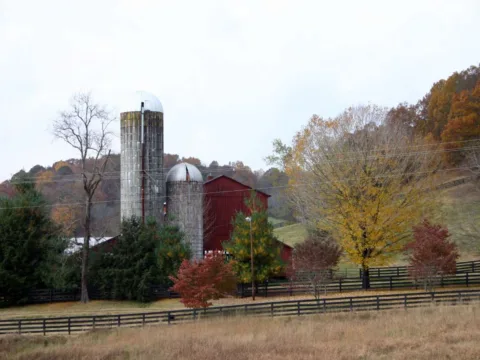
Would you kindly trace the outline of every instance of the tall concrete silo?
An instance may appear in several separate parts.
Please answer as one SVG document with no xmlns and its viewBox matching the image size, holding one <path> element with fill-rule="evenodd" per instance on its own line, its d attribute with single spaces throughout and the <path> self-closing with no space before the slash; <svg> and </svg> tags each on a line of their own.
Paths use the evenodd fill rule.
<svg viewBox="0 0 480 360">
<path fill-rule="evenodd" d="M 167 217 L 168 221 L 179 225 L 180 229 L 185 233 L 185 241 L 190 244 L 192 252 L 192 259 L 203 259 L 203 217 L 204 213 L 203 192 L 203 178 L 201 172 L 193 165 L 186 163 L 181 163 L 176 165 L 168 172 L 166 180 L 167 212 Z"/>
<path fill-rule="evenodd" d="M 134 216 L 145 219 L 151 217 L 155 218 L 159 223 L 163 221 L 164 182 L 163 175 L 163 151 L 164 145 L 163 131 L 164 127 L 163 118 L 163 107 L 158 98 L 148 92 L 138 91 L 130 96 L 123 105 L 120 115 L 121 127 L 121 215 L 122 219 Z"/>
</svg>

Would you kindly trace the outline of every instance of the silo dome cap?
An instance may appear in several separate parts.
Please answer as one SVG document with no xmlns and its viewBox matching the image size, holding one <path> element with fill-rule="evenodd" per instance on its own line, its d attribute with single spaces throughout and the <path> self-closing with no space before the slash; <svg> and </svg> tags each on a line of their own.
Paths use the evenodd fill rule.
<svg viewBox="0 0 480 360">
<path fill-rule="evenodd" d="M 203 182 L 203 177 L 201 173 L 198 168 L 191 164 L 183 162 L 172 167 L 168 173 L 166 178 L 166 182 L 184 182 L 188 181 L 199 182 Z"/>
<path fill-rule="evenodd" d="M 148 92 L 144 91 L 136 91 L 136 92 L 125 97 L 120 110 L 121 113 L 128 112 L 132 112 L 141 111 L 141 102 L 144 102 L 144 110 L 146 111 L 159 112 L 163 113 L 163 107 L 159 99 L 154 95 Z"/>
</svg>

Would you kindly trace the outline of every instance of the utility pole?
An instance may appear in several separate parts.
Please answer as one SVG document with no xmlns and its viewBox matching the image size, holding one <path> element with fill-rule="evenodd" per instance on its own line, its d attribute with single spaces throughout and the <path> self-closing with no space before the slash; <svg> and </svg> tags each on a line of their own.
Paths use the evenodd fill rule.
<svg viewBox="0 0 480 360">
<path fill-rule="evenodd" d="M 145 221 L 145 152 L 144 129 L 144 103 L 142 100 L 141 105 L 141 154 L 142 152 L 141 159 L 141 174 L 142 178 L 141 185 L 141 196 L 142 216 L 142 222 L 144 225 Z"/>
<path fill-rule="evenodd" d="M 252 219 L 251 217 L 247 217 L 246 220 L 249 222 L 250 226 L 250 236 L 251 254 L 250 252 L 251 258 L 251 268 L 252 288 L 252 301 L 256 300 L 255 299 L 255 289 L 254 270 L 254 263 L 253 244 L 253 240 L 252 223 Z"/>
</svg>

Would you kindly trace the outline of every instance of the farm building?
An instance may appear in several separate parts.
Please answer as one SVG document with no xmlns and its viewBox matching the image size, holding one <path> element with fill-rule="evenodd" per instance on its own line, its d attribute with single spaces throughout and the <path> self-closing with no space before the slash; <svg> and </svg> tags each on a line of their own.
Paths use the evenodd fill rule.
<svg viewBox="0 0 480 360">
<path fill-rule="evenodd" d="M 268 198 L 271 196 L 259 190 L 254 190 L 250 187 L 239 182 L 227 176 L 223 175 L 215 178 L 208 178 L 204 185 L 204 208 L 204 251 L 219 251 L 223 250 L 222 243 L 230 238 L 233 229 L 232 220 L 236 213 L 240 211 L 250 216 L 249 211 L 245 205 L 245 199 L 249 197 L 252 190 L 254 191 L 266 210 L 268 207 Z M 281 242 L 282 246 L 282 259 L 286 261 L 291 258 L 293 248 Z"/>
<path fill-rule="evenodd" d="M 142 90 L 128 96 L 120 111 L 121 137 L 121 218 L 126 219 L 135 216 L 141 217 L 142 221 L 149 217 L 155 218 L 160 225 L 165 221 L 178 225 L 185 234 L 185 241 L 191 245 L 194 259 L 203 258 L 205 251 L 223 251 L 222 242 L 229 239 L 233 229 L 231 222 L 237 212 L 241 211 L 249 215 L 244 201 L 250 194 L 252 188 L 224 175 L 203 182 L 203 175 L 195 166 L 185 163 L 175 165 L 170 171 L 165 179 L 163 175 L 164 139 L 164 109 L 159 99 L 152 94 Z M 282 242 L 282 257 L 285 261 L 291 257 L 292 248 Z M 111 249 L 115 244 L 116 238 L 107 241 L 103 244 L 93 244 L 98 249 Z M 262 204 L 267 209 L 269 195 L 260 191 L 255 191 Z"/>
</svg>

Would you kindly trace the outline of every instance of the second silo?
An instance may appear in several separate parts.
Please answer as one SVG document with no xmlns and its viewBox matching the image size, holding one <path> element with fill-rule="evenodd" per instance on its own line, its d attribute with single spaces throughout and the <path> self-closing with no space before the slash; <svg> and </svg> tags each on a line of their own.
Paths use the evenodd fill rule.
<svg viewBox="0 0 480 360">
<path fill-rule="evenodd" d="M 123 105 L 120 116 L 121 129 L 121 219 L 135 216 L 141 218 L 154 218 L 160 223 L 163 219 L 162 213 L 164 194 L 163 165 L 163 107 L 158 98 L 148 92 L 138 91 L 130 96 Z"/>
<path fill-rule="evenodd" d="M 167 218 L 169 222 L 177 224 L 184 233 L 186 242 L 189 243 L 192 251 L 192 259 L 203 259 L 203 217 L 204 213 L 203 194 L 203 178 L 201 172 L 193 165 L 186 163 L 181 163 L 174 166 L 168 173 L 166 179 L 167 213 Z"/>
</svg>

